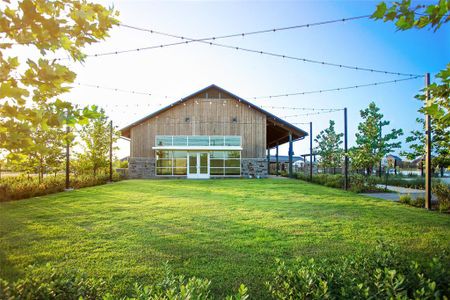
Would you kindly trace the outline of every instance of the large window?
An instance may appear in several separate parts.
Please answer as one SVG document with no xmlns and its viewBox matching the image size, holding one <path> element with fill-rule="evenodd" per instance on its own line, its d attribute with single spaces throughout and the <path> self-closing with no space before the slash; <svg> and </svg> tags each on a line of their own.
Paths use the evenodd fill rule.
<svg viewBox="0 0 450 300">
<path fill-rule="evenodd" d="M 224 176 L 239 175 L 241 174 L 240 161 L 240 151 L 211 151 L 210 154 L 210 176 Z"/>
<path fill-rule="evenodd" d="M 156 136 L 155 141 L 155 146 L 241 146 L 241 136 Z"/>
<path fill-rule="evenodd" d="M 188 159 L 188 153 L 196 153 L 198 152 L 157 150 L 156 153 L 156 175 L 165 176 L 183 176 L 187 175 Z M 210 176 L 241 176 L 241 151 L 209 151 L 209 158 Z M 196 160 L 191 162 L 191 166 L 196 164 L 197 156 L 189 156 Z M 197 168 L 195 167 L 189 171 L 193 173 L 197 172 Z"/>
<path fill-rule="evenodd" d="M 187 175 L 187 151 L 170 151 L 158 150 L 156 153 L 156 174 L 159 175 L 169 175 L 169 176 L 173 175 L 180 176 Z"/>
</svg>

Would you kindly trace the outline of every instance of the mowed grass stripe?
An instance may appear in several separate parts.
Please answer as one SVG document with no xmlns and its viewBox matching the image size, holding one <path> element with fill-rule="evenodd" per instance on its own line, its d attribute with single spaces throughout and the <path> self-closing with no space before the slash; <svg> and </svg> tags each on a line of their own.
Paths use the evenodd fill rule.
<svg viewBox="0 0 450 300">
<path fill-rule="evenodd" d="M 398 246 L 406 253 L 418 259 L 423 259 L 450 248 L 450 216 L 356 195 L 351 193 L 298 181 L 269 179 L 259 180 L 230 179 L 197 181 L 181 180 L 133 180 L 19 201 L 0 204 L 0 276 L 12 280 L 21 276 L 25 267 L 30 264 L 42 265 L 48 262 L 58 267 L 80 269 L 92 276 L 100 276 L 112 281 L 114 290 L 124 290 L 133 281 L 150 281 L 160 276 L 164 262 L 168 261 L 176 273 L 212 279 L 213 292 L 218 296 L 228 293 L 242 283 L 248 285 L 253 296 L 264 297 L 264 283 L 273 271 L 275 258 L 293 261 L 297 256 L 315 257 L 333 257 L 373 249 L 379 240 Z"/>
</svg>

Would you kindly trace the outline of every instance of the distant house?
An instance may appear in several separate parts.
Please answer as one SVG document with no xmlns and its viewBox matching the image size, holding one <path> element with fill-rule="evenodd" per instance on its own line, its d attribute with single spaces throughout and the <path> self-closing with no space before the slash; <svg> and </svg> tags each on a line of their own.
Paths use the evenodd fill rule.
<svg viewBox="0 0 450 300">
<path fill-rule="evenodd" d="M 397 167 L 400 167 L 402 163 L 402 159 L 396 155 L 390 154 L 385 157 L 387 164 L 387 166 L 393 167 L 394 169 L 394 174 L 397 174 Z"/>
<path fill-rule="evenodd" d="M 402 159 L 396 155 L 390 154 L 386 156 L 386 159 L 389 165 L 396 167 L 396 166 L 400 166 L 401 162 L 402 164 Z"/>
<path fill-rule="evenodd" d="M 121 136 L 130 139 L 129 178 L 175 177 L 199 178 L 222 177 L 266 177 L 268 173 L 268 150 L 288 142 L 292 153 L 293 142 L 300 140 L 307 136 L 306 132 L 251 103 L 215 85 L 211 85 L 184 98 L 121 129 Z"/>
<path fill-rule="evenodd" d="M 281 171 L 288 171 L 289 160 L 289 156 L 285 155 L 279 155 L 278 158 L 278 170 Z M 297 169 L 303 166 L 304 162 L 304 161 L 303 157 L 297 156 L 292 156 L 292 161 L 295 169 Z M 270 156 L 270 170 L 273 175 L 274 173 L 275 175 L 277 166 L 276 167 L 277 160 L 276 156 Z"/>
</svg>

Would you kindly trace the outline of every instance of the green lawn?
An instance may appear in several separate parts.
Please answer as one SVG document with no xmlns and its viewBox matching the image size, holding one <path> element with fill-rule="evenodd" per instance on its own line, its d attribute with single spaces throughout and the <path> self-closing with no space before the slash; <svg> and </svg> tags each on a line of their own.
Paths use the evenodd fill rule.
<svg viewBox="0 0 450 300">
<path fill-rule="evenodd" d="M 80 269 L 92 276 L 101 276 L 114 283 L 114 290 L 122 290 L 132 281 L 146 282 L 160 277 L 163 263 L 168 261 L 175 273 L 212 279 L 213 292 L 217 295 L 227 294 L 241 283 L 245 283 L 253 296 L 264 297 L 264 283 L 273 270 L 275 257 L 290 261 L 299 256 L 314 257 L 330 257 L 372 249 L 381 240 L 397 245 L 415 258 L 427 258 L 443 249 L 450 250 L 450 216 L 385 201 L 367 198 L 338 190 L 294 180 L 252 180 L 232 179 L 199 181 L 177 180 L 133 180 L 19 201 L 0 204 L 0 277 L 13 280 L 21 276 L 25 266 L 32 264 L 40 266 L 49 262 L 56 267 Z"/>
</svg>

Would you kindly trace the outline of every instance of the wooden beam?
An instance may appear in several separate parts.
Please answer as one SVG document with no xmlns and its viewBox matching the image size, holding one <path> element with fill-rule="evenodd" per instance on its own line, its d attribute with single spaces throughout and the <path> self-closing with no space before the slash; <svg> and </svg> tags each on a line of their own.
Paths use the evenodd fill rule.
<svg viewBox="0 0 450 300">
<path fill-rule="evenodd" d="M 276 147 L 276 176 L 279 176 L 279 146 L 277 142 Z"/>
</svg>

